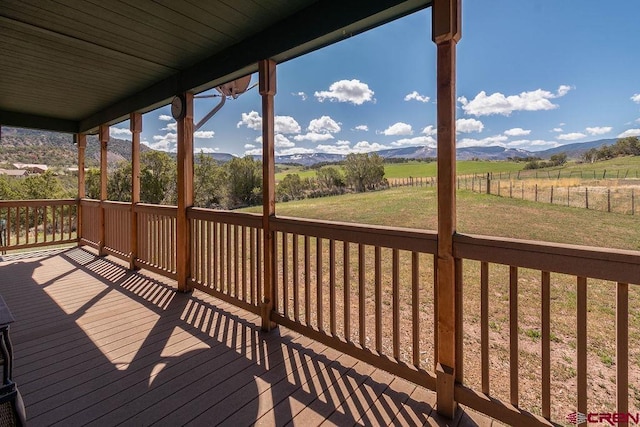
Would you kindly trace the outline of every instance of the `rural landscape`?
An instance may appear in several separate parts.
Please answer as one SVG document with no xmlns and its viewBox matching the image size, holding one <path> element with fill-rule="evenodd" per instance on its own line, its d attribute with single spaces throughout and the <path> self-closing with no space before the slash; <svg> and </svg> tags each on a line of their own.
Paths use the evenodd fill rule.
<svg viewBox="0 0 640 427">
<path fill-rule="evenodd" d="M 526 153 L 498 160 L 493 153 L 474 153 L 472 157 L 458 161 L 457 202 L 458 229 L 460 233 L 640 251 L 640 227 L 637 197 L 640 193 L 640 142 L 637 136 L 598 144 L 572 144 L 571 150 L 542 154 Z M 414 158 L 382 157 L 386 153 L 352 154 L 333 162 L 322 159 L 277 163 L 277 216 L 433 231 L 437 226 L 436 164 L 434 157 Z M 393 273 L 399 275 L 401 311 L 401 359 L 410 364 L 414 353 L 411 344 L 412 253 L 402 250 L 396 254 L 387 248 L 369 247 L 361 254 L 359 245 L 279 233 L 278 249 L 292 270 L 279 269 L 280 311 L 328 329 L 348 332 L 350 319 L 356 325 L 362 303 L 369 307 L 380 305 L 382 313 L 391 313 Z M 481 387 L 481 322 L 489 321 L 492 394 L 508 401 L 509 351 L 509 315 L 510 267 L 468 260 L 464 261 L 464 358 L 466 382 Z M 14 164 L 45 164 L 48 170 L 19 177 L 0 174 L 0 200 L 77 198 L 77 169 L 73 141 L 67 136 L 43 135 L 33 131 L 3 129 L 0 151 L 0 170 L 16 170 Z M 196 207 L 260 213 L 262 168 L 259 158 L 201 154 L 196 154 L 194 190 Z M 588 296 L 589 390 L 590 408 L 604 410 L 615 406 L 615 318 L 616 284 L 590 279 Z M 562 420 L 566 414 L 559 408 L 575 407 L 576 367 L 576 277 L 552 273 L 549 278 L 551 297 L 552 386 L 562 405 L 554 405 L 553 419 Z M 519 268 L 518 278 L 521 402 L 539 412 L 541 332 L 540 271 Z M 175 158 L 169 153 L 146 149 L 142 150 L 141 195 L 142 203 L 175 205 Z M 630 411 L 640 410 L 640 293 L 635 285 L 629 288 Z M 115 140 L 110 144 L 108 193 L 110 201 L 131 201 L 130 141 Z M 55 229 L 56 220 L 42 214 L 0 209 L 0 218 L 16 227 L 21 220 L 29 223 L 27 233 L 7 231 L 3 244 L 8 246 L 29 238 L 42 240 Z M 421 253 L 417 278 L 424 296 L 419 305 L 419 318 L 425 333 L 420 337 L 421 349 L 428 349 L 433 336 L 433 258 Z M 86 197 L 98 199 L 100 192 L 97 141 L 89 141 L 87 153 Z M 365 316 L 366 340 L 375 340 L 382 354 L 392 354 L 391 316 L 383 316 L 382 337 L 368 334 L 376 329 L 374 315 Z M 364 256 L 376 272 L 361 283 L 357 272 L 352 267 Z M 316 285 L 330 276 L 337 307 L 330 308 L 328 294 Z M 434 353 L 422 350 L 418 356 L 424 367 L 434 365 Z M 75 233 L 72 219 L 58 233 Z M 228 279 L 240 261 L 226 264 Z M 299 289 L 304 283 L 305 301 L 298 307 Z M 322 317 L 321 311 L 346 314 L 332 318 Z M 73 211 L 60 211 L 58 218 L 72 218 Z M 383 258 L 378 272 L 372 260 Z M 383 284 L 379 296 L 374 282 Z M 389 261 L 395 256 L 399 271 Z M 304 256 L 299 258 L 298 249 L 304 247 Z M 488 311 L 482 320 L 481 305 Z M 346 299 L 352 293 L 359 298 Z"/>
</svg>

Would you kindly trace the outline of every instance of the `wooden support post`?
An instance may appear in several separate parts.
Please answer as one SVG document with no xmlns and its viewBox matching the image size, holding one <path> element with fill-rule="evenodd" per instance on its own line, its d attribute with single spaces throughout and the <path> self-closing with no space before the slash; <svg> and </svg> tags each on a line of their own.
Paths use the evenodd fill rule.
<svg viewBox="0 0 640 427">
<path fill-rule="evenodd" d="M 101 175 L 100 182 L 101 183 L 100 190 L 100 224 L 98 248 L 99 256 L 103 256 L 107 254 L 104 252 L 106 233 L 105 228 L 105 211 L 103 203 L 107 198 L 107 153 L 109 137 L 109 126 L 105 125 L 101 125 L 99 128 L 99 138 L 101 150 L 100 153 L 100 171 Z"/>
<path fill-rule="evenodd" d="M 259 65 L 259 92 L 262 98 L 262 129 L 263 151 L 263 227 L 264 277 L 263 298 L 261 303 L 262 323 L 262 329 L 268 331 L 276 327 L 275 323 L 271 321 L 271 313 L 273 309 L 276 281 L 275 254 L 275 232 L 271 230 L 270 219 L 275 216 L 275 144 L 274 121 L 274 97 L 276 93 L 276 63 L 272 60 L 260 60 Z"/>
<path fill-rule="evenodd" d="M 455 415 L 457 406 L 454 396 L 457 360 L 458 335 L 462 325 L 458 322 L 456 298 L 456 265 L 453 253 L 453 237 L 456 230 L 456 200 L 455 187 L 456 165 L 455 123 L 456 109 L 456 47 L 461 35 L 461 0 L 434 0 L 432 16 L 433 40 L 437 46 L 437 111 L 438 147 L 437 170 L 438 198 L 437 303 L 437 335 L 438 346 L 436 372 L 437 411 L 442 415 L 451 418 Z"/>
<path fill-rule="evenodd" d="M 141 113 L 131 113 L 130 118 L 130 130 L 132 134 L 132 179 L 131 202 L 131 212 L 130 216 L 131 220 L 130 253 L 130 270 L 135 269 L 135 263 L 138 253 L 138 216 L 136 210 L 137 204 L 140 203 L 140 134 L 142 130 L 142 117 Z"/>
<path fill-rule="evenodd" d="M 176 268 L 178 287 L 179 292 L 190 292 L 192 288 L 189 283 L 191 259 L 191 239 L 189 223 L 187 216 L 187 209 L 193 205 L 193 165 L 194 161 L 193 148 L 193 93 L 184 93 L 185 111 L 182 118 L 178 120 L 177 129 L 177 193 L 178 198 L 177 202 L 176 257 Z"/>
<path fill-rule="evenodd" d="M 86 141 L 86 134 L 77 134 L 76 138 L 78 154 L 78 194 L 77 219 L 77 223 L 76 230 L 78 238 L 78 246 L 81 246 L 81 239 L 83 236 L 82 211 L 81 200 L 86 197 L 85 176 L 85 163 Z M 54 231 L 55 229 L 55 219 L 54 221 Z"/>
</svg>

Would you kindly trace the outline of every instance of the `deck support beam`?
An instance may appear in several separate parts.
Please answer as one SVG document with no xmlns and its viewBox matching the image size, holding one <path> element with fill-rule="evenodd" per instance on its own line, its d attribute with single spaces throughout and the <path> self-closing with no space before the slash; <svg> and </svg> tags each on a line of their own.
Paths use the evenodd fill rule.
<svg viewBox="0 0 640 427">
<path fill-rule="evenodd" d="M 81 200 L 86 197 L 85 170 L 86 145 L 87 141 L 86 134 L 77 134 L 76 137 L 78 161 L 78 191 L 77 220 L 76 230 L 78 239 L 78 246 L 81 246 L 81 239 L 83 236 L 82 211 Z"/>
<path fill-rule="evenodd" d="M 106 256 L 105 247 L 106 232 L 105 227 L 105 210 L 103 202 L 108 199 L 107 188 L 107 182 L 108 178 L 107 173 L 107 157 L 109 137 L 109 126 L 105 125 L 101 125 L 99 128 L 100 154 L 100 226 L 98 248 L 99 256 Z"/>
<path fill-rule="evenodd" d="M 140 200 L 140 134 L 142 130 L 142 117 L 141 113 L 130 113 L 130 130 L 132 134 L 132 178 L 131 201 L 131 224 L 130 229 L 131 233 L 130 240 L 130 264 L 129 269 L 135 270 L 135 263 L 138 253 L 138 225 L 136 207 Z"/>
<path fill-rule="evenodd" d="M 438 348 L 436 366 L 437 409 L 440 414 L 449 418 L 454 418 L 457 406 L 454 396 L 459 339 L 460 327 L 456 310 L 456 265 L 453 249 L 453 237 L 456 231 L 456 197 L 455 188 L 456 166 L 456 131 L 455 127 L 456 107 L 456 45 L 460 38 L 460 0 L 434 0 L 432 18 L 433 40 L 437 46 L 437 125 L 438 225 L 437 276 L 437 338 Z"/>
<path fill-rule="evenodd" d="M 189 223 L 187 216 L 187 209 L 193 206 L 193 167 L 194 163 L 193 144 L 193 94 L 188 92 L 184 94 L 185 106 L 185 112 L 182 118 L 178 120 L 177 129 L 177 225 L 176 241 L 177 245 L 176 267 L 178 290 L 182 292 L 189 292 L 193 289 L 189 282 L 191 257 L 191 239 Z"/>
<path fill-rule="evenodd" d="M 259 65 L 259 91 L 262 98 L 262 130 L 263 152 L 263 229 L 264 283 L 261 307 L 262 321 L 262 329 L 268 331 L 276 327 L 275 323 L 271 321 L 271 313 L 273 309 L 276 271 L 275 264 L 275 235 L 270 226 L 270 219 L 275 216 L 275 166 L 274 97 L 276 93 L 276 63 L 272 60 L 260 60 Z"/>
</svg>

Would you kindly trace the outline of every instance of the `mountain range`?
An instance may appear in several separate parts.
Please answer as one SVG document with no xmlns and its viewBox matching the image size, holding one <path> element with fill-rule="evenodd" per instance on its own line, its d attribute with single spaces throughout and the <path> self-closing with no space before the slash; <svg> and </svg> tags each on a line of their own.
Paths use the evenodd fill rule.
<svg viewBox="0 0 640 427">
<path fill-rule="evenodd" d="M 0 163 L 40 163 L 52 166 L 72 166 L 77 164 L 77 149 L 70 134 L 66 134 L 34 130 L 3 127 L 0 146 Z M 594 141 L 568 144 L 542 151 L 531 151 L 520 149 L 491 146 L 462 147 L 457 149 L 457 160 L 506 160 L 510 158 L 538 157 L 546 160 L 552 155 L 564 152 L 571 159 L 579 159 L 583 153 L 592 148 L 615 144 L 616 139 L 601 139 Z M 342 161 L 347 157 L 343 154 L 316 153 L 276 156 L 276 164 L 291 163 L 309 166 L 320 163 L 334 163 Z M 413 159 L 436 158 L 437 149 L 426 146 L 411 146 L 378 151 L 377 154 L 386 159 Z M 108 145 L 108 161 L 112 164 L 131 158 L 131 141 L 111 138 Z M 88 136 L 86 153 L 87 166 L 97 166 L 99 162 L 99 145 L 96 136 Z M 220 162 L 230 161 L 235 156 L 230 153 L 205 153 Z M 141 152 L 152 150 L 145 145 L 141 145 Z M 259 160 L 262 156 L 253 156 Z"/>
</svg>

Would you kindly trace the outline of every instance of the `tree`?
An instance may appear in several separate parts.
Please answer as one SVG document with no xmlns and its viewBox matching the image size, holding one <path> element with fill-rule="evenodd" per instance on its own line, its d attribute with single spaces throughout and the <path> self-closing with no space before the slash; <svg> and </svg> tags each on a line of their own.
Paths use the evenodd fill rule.
<svg viewBox="0 0 640 427">
<path fill-rule="evenodd" d="M 307 187 L 298 174 L 287 174 L 278 184 L 276 191 L 279 200 L 285 201 L 294 200 L 302 198 Z"/>
<path fill-rule="evenodd" d="M 593 163 L 596 161 L 597 157 L 598 150 L 596 148 L 592 148 L 587 151 L 582 156 L 584 161 L 589 163 Z"/>
<path fill-rule="evenodd" d="M 177 190 L 176 186 L 177 174 L 177 168 L 176 163 L 169 154 L 159 151 L 147 151 L 141 155 L 141 201 L 145 203 L 162 204 L 171 204 L 173 205 L 177 203 Z"/>
<path fill-rule="evenodd" d="M 227 173 L 228 191 L 226 195 L 226 206 L 230 208 L 258 204 L 262 202 L 262 166 L 261 162 L 255 161 L 252 156 L 246 156 L 243 158 L 235 158 L 228 162 L 225 167 Z"/>
<path fill-rule="evenodd" d="M 23 198 L 28 199 L 49 199 L 62 198 L 63 190 L 56 176 L 48 170 L 45 173 L 37 175 L 31 175 L 24 179 L 23 184 L 24 191 Z"/>
<path fill-rule="evenodd" d="M 325 167 L 316 171 L 316 177 L 318 185 L 321 190 L 330 190 L 334 188 L 340 188 L 345 186 L 344 181 L 338 169 L 334 167 Z"/>
<path fill-rule="evenodd" d="M 224 199 L 227 192 L 227 188 L 226 184 L 228 180 L 227 173 L 224 167 L 220 165 L 211 157 L 201 152 L 198 156 L 194 168 L 194 205 L 200 207 L 211 208 L 222 205 Z"/>
<path fill-rule="evenodd" d="M 101 177 L 100 170 L 96 168 L 90 168 L 85 175 L 85 187 L 86 197 L 90 199 L 100 199 L 100 188 L 101 190 L 100 181 Z"/>
<path fill-rule="evenodd" d="M 121 161 L 118 165 L 116 169 L 109 174 L 107 187 L 108 200 L 127 202 L 131 202 L 132 174 L 132 166 L 130 162 L 125 161 Z"/>
<path fill-rule="evenodd" d="M 357 154 L 353 153 L 347 156 L 344 166 L 345 174 L 345 179 L 348 184 L 353 186 L 357 192 L 363 192 L 369 189 L 374 189 L 375 187 L 384 183 L 384 166 L 382 158 L 375 153 L 370 156 L 366 153 Z"/>
<path fill-rule="evenodd" d="M 550 157 L 550 160 L 551 166 L 557 166 L 564 165 L 567 161 L 567 154 L 563 152 L 561 153 L 555 154 Z"/>
</svg>

